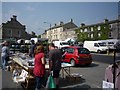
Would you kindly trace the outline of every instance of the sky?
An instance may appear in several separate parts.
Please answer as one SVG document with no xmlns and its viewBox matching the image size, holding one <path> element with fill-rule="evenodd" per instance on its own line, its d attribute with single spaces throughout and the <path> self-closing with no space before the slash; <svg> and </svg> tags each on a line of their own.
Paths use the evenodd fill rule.
<svg viewBox="0 0 120 90">
<path fill-rule="evenodd" d="M 10 22 L 10 17 L 11 19 L 12 15 L 16 15 L 17 17 L 17 19 L 21 24 L 26 25 L 26 30 L 29 34 L 30 33 L 33 31 L 38 35 L 43 34 L 46 28 L 47 30 L 50 26 L 50 23 L 53 27 L 55 23 L 58 24 L 59 24 L 60 21 L 62 21 L 65 23 L 69 22 L 71 18 L 72 20 L 73 18 L 73 22 L 79 27 L 81 23 L 85 23 L 87 25 L 103 22 L 106 18 L 110 20 L 114 20 L 118 18 L 118 2 L 2 2 L 2 22 L 4 23 L 8 21 L 9 20 Z M 43 23 L 46 22 L 48 23 Z"/>
</svg>

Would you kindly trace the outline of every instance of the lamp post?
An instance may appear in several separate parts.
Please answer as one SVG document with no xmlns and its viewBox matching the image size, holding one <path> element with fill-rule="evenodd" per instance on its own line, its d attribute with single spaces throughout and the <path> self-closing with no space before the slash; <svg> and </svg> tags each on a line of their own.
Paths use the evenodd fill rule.
<svg viewBox="0 0 120 90">
<path fill-rule="evenodd" d="M 117 27 L 117 39 L 119 39 L 119 20 L 118 18 L 116 29 Z"/>
<path fill-rule="evenodd" d="M 50 30 L 49 36 L 51 37 L 48 37 L 49 39 L 50 42 L 52 38 L 51 34 L 51 32 Z M 51 30 L 51 25 L 52 24 L 48 22 L 44 22 L 44 23 L 49 24 L 50 28 L 48 29 Z"/>
</svg>

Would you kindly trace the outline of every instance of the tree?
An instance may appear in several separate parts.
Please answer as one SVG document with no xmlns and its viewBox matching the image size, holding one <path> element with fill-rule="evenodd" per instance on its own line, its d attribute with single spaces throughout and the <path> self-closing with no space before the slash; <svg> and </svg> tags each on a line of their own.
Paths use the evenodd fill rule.
<svg viewBox="0 0 120 90">
<path fill-rule="evenodd" d="M 41 38 L 41 35 L 36 36 L 39 38 Z"/>
<path fill-rule="evenodd" d="M 34 33 L 32 30 L 31 35 L 32 39 L 33 38 L 38 36 L 36 35 L 35 32 Z"/>
</svg>

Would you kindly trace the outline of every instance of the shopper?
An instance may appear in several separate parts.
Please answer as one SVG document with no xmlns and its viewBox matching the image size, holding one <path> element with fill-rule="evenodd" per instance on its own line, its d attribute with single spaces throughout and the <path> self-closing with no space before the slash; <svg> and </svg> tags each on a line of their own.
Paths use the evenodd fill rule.
<svg viewBox="0 0 120 90">
<path fill-rule="evenodd" d="M 31 40 L 31 43 L 29 51 L 29 55 L 30 57 L 34 57 L 35 44 L 34 40 Z"/>
<path fill-rule="evenodd" d="M 5 70 L 7 65 L 8 65 L 9 53 L 9 49 L 8 45 L 9 47 L 9 42 L 7 41 L 5 41 L 4 40 L 2 49 L 1 54 L 1 60 L 2 66 L 2 70 Z"/>
<path fill-rule="evenodd" d="M 35 50 L 35 54 L 34 67 L 33 73 L 34 73 L 36 80 L 36 90 L 40 90 L 42 84 L 44 79 L 45 71 L 45 64 L 44 51 L 43 52 L 44 48 L 43 46 L 37 46 Z"/>
<path fill-rule="evenodd" d="M 50 71 L 53 71 L 53 77 L 54 79 L 56 84 L 56 88 L 60 87 L 59 86 L 59 75 L 61 68 L 61 63 L 62 55 L 60 50 L 59 49 L 55 49 L 55 47 L 53 43 L 50 43 L 49 46 L 49 65 Z"/>
</svg>

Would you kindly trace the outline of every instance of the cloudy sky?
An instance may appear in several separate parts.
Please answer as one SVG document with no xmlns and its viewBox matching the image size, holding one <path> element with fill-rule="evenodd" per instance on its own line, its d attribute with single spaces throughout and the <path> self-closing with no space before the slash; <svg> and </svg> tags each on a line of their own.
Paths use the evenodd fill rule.
<svg viewBox="0 0 120 90">
<path fill-rule="evenodd" d="M 50 25 L 50 23 L 53 27 L 55 23 L 57 24 L 61 21 L 63 21 L 65 23 L 69 22 L 71 18 L 73 19 L 74 23 L 78 26 L 80 26 L 81 23 L 84 23 L 88 25 L 91 24 L 93 24 L 101 22 L 106 18 L 110 20 L 114 20 L 118 18 L 118 2 L 2 2 L 2 22 L 4 23 L 8 21 L 13 16 L 11 15 L 15 15 L 17 16 L 17 20 L 24 25 L 26 25 L 26 31 L 30 33 L 33 31 L 38 35 L 43 33 L 45 29 L 48 29 Z M 48 23 L 43 23 L 46 22 Z"/>
</svg>

